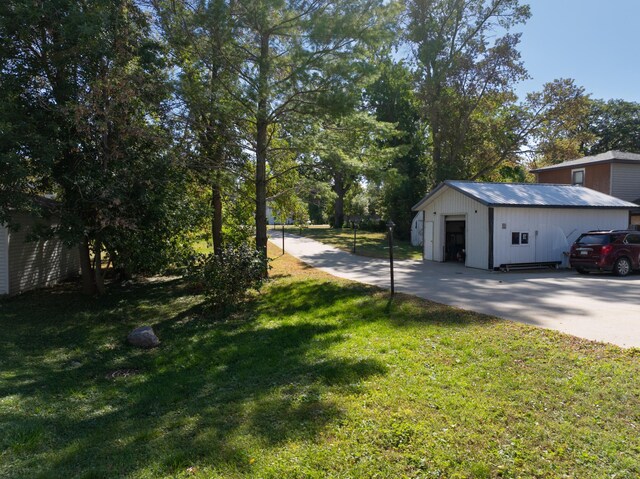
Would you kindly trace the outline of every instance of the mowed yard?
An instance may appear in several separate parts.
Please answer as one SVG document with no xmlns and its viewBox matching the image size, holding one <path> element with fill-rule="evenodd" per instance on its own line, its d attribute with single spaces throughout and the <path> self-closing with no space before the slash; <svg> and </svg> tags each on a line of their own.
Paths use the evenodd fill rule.
<svg viewBox="0 0 640 479">
<path fill-rule="evenodd" d="M 178 278 L 162 278 L 114 288 L 103 299 L 86 299 L 69 286 L 0 301 L 0 477 L 159 478 L 534 478 L 637 478 L 640 474 L 640 351 L 593 343 L 400 295 L 390 303 L 387 292 L 334 278 L 308 267 L 272 247 L 272 282 L 232 314 L 220 317 L 203 310 L 201 297 Z M 128 331 L 141 324 L 153 324 L 163 344 L 149 351 L 135 350 L 124 342 Z"/>
<path fill-rule="evenodd" d="M 286 226 L 285 231 L 310 238 L 347 252 L 352 252 L 354 244 L 354 230 L 350 228 L 337 229 L 324 225 L 314 225 L 309 227 L 300 228 L 293 226 Z M 357 229 L 355 237 L 356 249 L 356 255 L 375 258 L 389 258 L 389 244 L 386 232 L 374 232 Z M 394 239 L 394 257 L 399 260 L 412 259 L 422 259 L 422 249 L 411 245 L 410 241 L 406 241 Z M 269 226 L 268 233 L 277 244 L 281 237 L 281 225 L 274 228 Z M 285 241 L 285 252 L 286 250 L 286 239 Z"/>
</svg>

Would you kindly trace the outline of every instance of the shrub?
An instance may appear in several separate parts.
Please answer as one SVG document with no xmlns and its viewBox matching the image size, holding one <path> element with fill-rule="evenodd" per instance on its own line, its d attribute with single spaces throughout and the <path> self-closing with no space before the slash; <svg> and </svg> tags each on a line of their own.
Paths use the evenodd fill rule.
<svg viewBox="0 0 640 479">
<path fill-rule="evenodd" d="M 261 253 L 247 245 L 225 247 L 221 255 L 210 255 L 206 256 L 200 266 L 195 269 L 195 278 L 203 289 L 208 305 L 215 309 L 230 307 L 241 301 L 249 290 L 259 290 L 266 279 L 266 269 L 268 265 L 268 259 Z"/>
<path fill-rule="evenodd" d="M 360 223 L 359 227 L 361 230 L 371 232 L 386 232 L 387 230 L 386 222 L 383 220 L 365 219 Z"/>
</svg>

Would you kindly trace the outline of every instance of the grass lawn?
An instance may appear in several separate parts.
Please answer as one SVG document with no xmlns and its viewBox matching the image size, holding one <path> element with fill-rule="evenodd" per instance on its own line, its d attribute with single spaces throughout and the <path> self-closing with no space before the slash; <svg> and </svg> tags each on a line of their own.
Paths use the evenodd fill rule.
<svg viewBox="0 0 640 479">
<path fill-rule="evenodd" d="M 353 229 L 350 228 L 338 229 L 331 228 L 327 225 L 321 225 L 300 229 L 293 226 L 287 226 L 287 231 L 317 240 L 323 243 L 330 245 L 347 252 L 352 252 L 353 248 Z M 377 258 L 389 258 L 388 240 L 386 233 L 380 232 L 369 232 L 357 230 L 356 247 L 356 254 L 363 256 Z M 394 258 L 399 259 L 422 259 L 422 252 L 421 248 L 412 246 L 409 241 L 403 241 L 394 239 Z M 275 231 L 271 225 L 268 229 L 268 233 L 275 238 L 278 238 L 281 230 L 281 226 L 277 226 Z"/>
<path fill-rule="evenodd" d="M 102 299 L 85 299 L 70 287 L 29 294 L 0 302 L 0 478 L 114 478 L 464 478 L 636 478 L 640 476 L 640 351 L 593 343 L 400 295 L 391 305 L 385 292 L 331 277 L 272 250 L 274 280 L 231 316 L 215 317 L 202 310 L 200 298 L 177 279 L 168 278 L 116 288 Z M 125 343 L 126 332 L 141 324 L 153 324 L 163 344 L 152 351 L 135 350 Z"/>
</svg>

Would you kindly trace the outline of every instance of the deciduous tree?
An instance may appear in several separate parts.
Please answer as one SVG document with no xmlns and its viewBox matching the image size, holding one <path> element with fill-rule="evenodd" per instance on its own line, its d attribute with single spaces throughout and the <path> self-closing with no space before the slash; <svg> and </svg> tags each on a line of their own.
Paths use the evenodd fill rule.
<svg viewBox="0 0 640 479">
<path fill-rule="evenodd" d="M 345 221 L 345 198 L 348 193 L 358 182 L 368 178 L 380 177 L 381 171 L 387 168 L 398 150 L 385 144 L 397 133 L 393 124 L 377 121 L 369 112 L 353 112 L 352 114 L 340 117 L 328 117 L 318 124 L 315 147 L 316 169 L 329 183 L 334 194 L 332 224 L 336 228 L 342 228 Z"/>
<path fill-rule="evenodd" d="M 398 133 L 382 144 L 397 149 L 397 155 L 393 156 L 389 164 L 369 180 L 379 185 L 378 194 L 380 198 L 381 214 L 388 218 L 392 218 L 396 225 L 395 232 L 398 237 L 405 239 L 409 237 L 412 214 L 411 208 L 423 197 L 430 185 L 430 165 L 425 138 L 426 132 L 425 124 L 421 119 L 418 100 L 414 87 L 414 78 L 411 71 L 404 63 L 394 64 L 387 60 L 379 64 L 380 76 L 366 90 L 367 105 L 375 115 L 377 120 L 394 124 Z"/>
<path fill-rule="evenodd" d="M 179 126 L 177 130 L 181 136 L 180 145 L 186 166 L 198 183 L 210 189 L 210 213 L 211 235 L 214 253 L 221 254 L 223 246 L 223 199 L 233 194 L 235 183 L 246 159 L 241 150 L 241 133 L 238 126 L 243 115 L 242 106 L 236 100 L 239 82 L 230 45 L 233 40 L 232 5 L 224 0 L 215 0 L 196 2 L 164 0 L 152 0 L 162 34 L 169 50 L 175 67 L 175 94 L 177 99 L 173 112 Z"/>
<path fill-rule="evenodd" d="M 493 128 L 485 119 L 497 116 L 490 107 L 500 108 L 505 101 L 513 101 L 514 97 L 510 95 L 516 82 L 527 77 L 517 47 L 520 35 L 509 32 L 513 27 L 524 22 L 529 16 L 528 6 L 520 5 L 519 0 L 408 0 L 407 5 L 408 21 L 407 38 L 411 45 L 418 65 L 418 89 L 422 105 L 422 115 L 429 128 L 434 183 L 447 179 L 468 178 L 475 169 L 472 164 L 476 157 L 476 145 L 487 140 L 487 130 Z"/>
<path fill-rule="evenodd" d="M 356 79 L 369 71 L 369 64 L 365 61 L 370 47 L 383 40 L 380 26 L 390 21 L 388 14 L 389 8 L 380 0 L 337 1 L 321 0 L 235 0 L 231 12 L 234 28 L 233 52 L 229 57 L 236 70 L 242 86 L 241 93 L 236 97 L 246 113 L 243 129 L 250 133 L 245 148 L 253 152 L 255 161 L 256 247 L 261 250 L 266 249 L 266 206 L 268 182 L 268 164 L 273 156 L 278 154 L 272 143 L 274 134 L 282 135 L 285 126 L 307 121 L 320 109 L 341 107 L 352 95 L 352 89 L 357 87 Z"/>
<path fill-rule="evenodd" d="M 179 178 L 170 161 L 168 136 L 163 121 L 166 87 L 162 53 L 152 39 L 147 14 L 132 0 L 96 0 L 85 2 L 71 0 L 19 1 L 10 0 L 0 5 L 0 70 L 3 100 L 3 147 L 2 210 L 7 216 L 21 198 L 26 205 L 43 193 L 55 193 L 61 204 L 61 221 L 56 233 L 72 244 L 80 244 L 83 281 L 85 292 L 104 291 L 101 264 L 102 251 L 109 252 L 113 261 L 126 270 L 143 264 L 142 251 L 152 255 L 155 249 L 144 246 L 164 244 L 176 232 L 172 229 L 181 219 L 173 214 L 180 209 L 168 199 L 179 201 L 178 184 L 168 185 Z M 158 256 L 149 256 L 147 266 L 154 264 Z M 156 252 L 167 253 L 164 247 Z"/>
<path fill-rule="evenodd" d="M 515 125 L 511 126 L 512 135 L 517 135 L 516 138 L 522 138 L 521 143 L 520 154 L 538 166 L 548 165 L 580 157 L 586 145 L 592 142 L 595 136 L 586 128 L 590 107 L 590 100 L 583 87 L 578 87 L 572 79 L 561 79 L 545 84 L 541 91 L 528 94 L 526 100 L 517 107 L 512 116 Z"/>
<path fill-rule="evenodd" d="M 636 102 L 630 102 L 619 99 L 605 100 L 596 100 L 592 102 L 588 122 L 588 129 L 595 137 L 595 141 L 586 148 L 586 152 L 593 155 L 611 150 L 616 150 L 640 153 L 640 104 Z"/>
</svg>

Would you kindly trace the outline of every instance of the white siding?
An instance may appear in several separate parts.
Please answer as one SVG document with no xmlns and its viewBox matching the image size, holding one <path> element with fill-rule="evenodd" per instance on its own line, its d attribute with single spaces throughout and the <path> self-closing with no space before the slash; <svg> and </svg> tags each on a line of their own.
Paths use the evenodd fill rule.
<svg viewBox="0 0 640 479">
<path fill-rule="evenodd" d="M 14 219 L 20 224 L 20 229 L 16 231 L 10 231 L 8 237 L 8 264 L 9 294 L 16 294 L 28 290 L 51 285 L 70 276 L 78 273 L 79 267 L 79 256 L 77 248 L 67 249 L 59 239 L 41 239 L 34 241 L 27 241 L 32 230 L 33 221 L 23 214 Z"/>
<path fill-rule="evenodd" d="M 488 208 L 480 203 L 453 189 L 445 188 L 441 194 L 435 196 L 419 208 L 425 211 L 425 221 L 434 221 L 433 236 L 433 259 L 440 262 L 444 260 L 445 238 L 445 221 L 447 216 L 455 216 L 464 215 L 466 223 L 465 232 L 466 260 L 465 264 L 470 267 L 486 269 L 488 265 Z"/>
<path fill-rule="evenodd" d="M 434 225 L 434 221 L 428 221 L 424 222 L 423 229 L 423 258 L 426 260 L 433 261 L 433 251 Z"/>
<path fill-rule="evenodd" d="M 414 246 L 419 246 L 423 245 L 424 236 L 424 232 L 423 230 L 424 226 L 423 217 L 423 211 L 419 211 L 415 216 L 412 221 L 411 230 L 411 244 Z"/>
<path fill-rule="evenodd" d="M 8 265 L 8 231 L 6 227 L 0 225 L 0 295 L 4 295 L 9 293 Z"/>
<path fill-rule="evenodd" d="M 632 202 L 640 198 L 640 165 L 632 164 L 625 164 L 613 163 L 612 165 L 611 191 L 611 195 L 624 200 Z"/>
<path fill-rule="evenodd" d="M 600 229 L 625 229 L 628 225 L 629 215 L 627 210 L 590 209 L 552 208 L 507 208 L 503 207 L 494 209 L 494 268 L 502 264 L 559 261 L 566 266 L 566 257 L 563 253 L 567 251 L 578 235 L 586 231 Z M 512 245 L 512 236 L 513 232 L 528 233 L 529 241 L 527 245 Z"/>
</svg>

